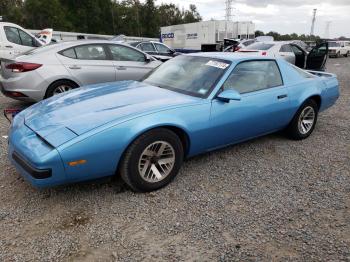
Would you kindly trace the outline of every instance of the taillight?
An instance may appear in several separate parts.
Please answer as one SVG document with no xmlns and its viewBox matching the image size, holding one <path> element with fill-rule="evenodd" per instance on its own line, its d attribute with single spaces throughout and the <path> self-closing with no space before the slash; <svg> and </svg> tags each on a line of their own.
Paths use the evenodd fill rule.
<svg viewBox="0 0 350 262">
<path fill-rule="evenodd" d="M 266 56 L 267 54 L 267 52 L 265 51 L 261 53 L 263 55 L 261 56 Z"/>
<path fill-rule="evenodd" d="M 237 46 L 234 48 L 234 51 L 238 51 L 241 47 Z"/>
<path fill-rule="evenodd" d="M 31 63 L 21 62 L 17 62 L 19 63 L 15 63 L 7 65 L 6 66 L 7 69 L 11 69 L 13 73 L 14 72 L 18 73 L 22 72 L 26 72 L 30 71 L 35 70 L 43 65 L 41 64 Z"/>
</svg>

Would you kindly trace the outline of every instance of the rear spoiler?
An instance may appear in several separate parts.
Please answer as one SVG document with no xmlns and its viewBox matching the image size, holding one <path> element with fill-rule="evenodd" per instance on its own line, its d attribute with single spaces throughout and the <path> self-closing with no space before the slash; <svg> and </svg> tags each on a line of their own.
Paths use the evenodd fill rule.
<svg viewBox="0 0 350 262">
<path fill-rule="evenodd" d="M 336 75 L 331 73 L 327 73 L 319 71 L 310 70 L 304 70 L 307 71 L 307 72 L 319 77 L 336 77 Z"/>
</svg>

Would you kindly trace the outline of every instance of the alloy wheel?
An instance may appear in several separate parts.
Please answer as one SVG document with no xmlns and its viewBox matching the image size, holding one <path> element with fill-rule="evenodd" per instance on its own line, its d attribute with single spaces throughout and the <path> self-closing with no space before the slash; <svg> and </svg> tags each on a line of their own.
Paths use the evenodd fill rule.
<svg viewBox="0 0 350 262">
<path fill-rule="evenodd" d="M 314 124 L 315 120 L 315 111 L 313 107 L 309 106 L 306 106 L 302 111 L 299 117 L 298 126 L 299 132 L 304 135 L 308 133 L 312 128 Z"/>
<path fill-rule="evenodd" d="M 170 174 L 173 169 L 175 162 L 175 151 L 172 145 L 165 141 L 157 141 L 145 147 L 147 148 L 142 152 L 139 160 L 138 167 L 139 172 L 141 176 L 145 181 L 153 183 L 158 182 L 166 178 Z"/>
<path fill-rule="evenodd" d="M 69 91 L 73 89 L 71 86 L 65 85 L 62 85 L 58 86 L 54 89 L 53 94 L 54 95 L 55 95 Z"/>
</svg>

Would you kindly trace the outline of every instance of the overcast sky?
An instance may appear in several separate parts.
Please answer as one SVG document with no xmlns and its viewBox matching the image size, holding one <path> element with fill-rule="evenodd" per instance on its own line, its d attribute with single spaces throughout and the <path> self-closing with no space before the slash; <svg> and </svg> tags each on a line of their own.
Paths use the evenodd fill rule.
<svg viewBox="0 0 350 262">
<path fill-rule="evenodd" d="M 282 34 L 287 33 L 310 34 L 312 15 L 312 9 L 317 8 L 315 28 L 315 34 L 326 38 L 326 25 L 327 21 L 331 21 L 329 29 L 330 37 L 334 37 L 345 36 L 350 37 L 350 0 L 235 0 L 233 3 L 233 8 L 232 12 L 233 16 L 232 20 L 236 21 L 251 20 L 256 23 L 256 29 L 266 32 L 271 31 L 276 31 Z M 215 19 L 224 19 L 225 15 L 225 0 L 156 0 L 157 4 L 166 3 L 173 3 L 181 7 L 188 8 L 189 4 L 195 4 L 204 20 Z"/>
</svg>

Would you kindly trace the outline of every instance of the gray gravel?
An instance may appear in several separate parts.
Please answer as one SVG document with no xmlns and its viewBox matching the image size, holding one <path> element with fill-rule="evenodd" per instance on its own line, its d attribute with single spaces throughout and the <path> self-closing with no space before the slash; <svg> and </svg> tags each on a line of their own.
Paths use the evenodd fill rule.
<svg viewBox="0 0 350 262">
<path fill-rule="evenodd" d="M 0 261 L 50 261 L 54 260 L 73 261 L 156 261 L 162 260 L 217 261 L 337 261 L 341 260 L 350 261 L 350 125 L 350 58 L 329 59 L 328 70 L 337 74 L 341 84 L 341 97 L 336 106 L 320 115 L 317 126 L 312 136 L 303 141 L 290 141 L 278 133 L 188 160 L 175 180 L 167 187 L 154 193 L 136 194 L 126 189 L 120 180 L 81 184 L 44 190 L 34 189 L 18 175 L 7 159 L 7 140 L 1 137 L 7 133 L 8 125 L 4 118 L 0 118 Z M 21 104 L 0 95 L 0 109 Z"/>
</svg>

